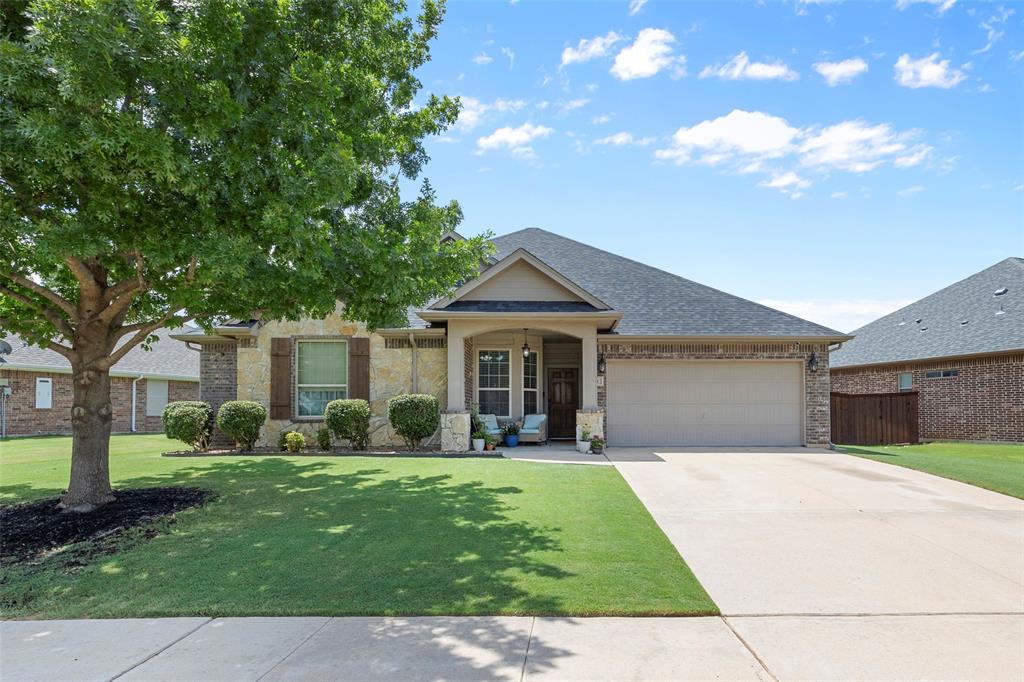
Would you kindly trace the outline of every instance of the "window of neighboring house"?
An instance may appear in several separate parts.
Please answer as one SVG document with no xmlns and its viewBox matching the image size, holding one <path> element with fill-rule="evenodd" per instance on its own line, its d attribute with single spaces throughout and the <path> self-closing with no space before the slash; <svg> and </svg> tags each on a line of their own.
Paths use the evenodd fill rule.
<svg viewBox="0 0 1024 682">
<path fill-rule="evenodd" d="M 52 378 L 48 378 L 37 377 L 36 382 L 35 409 L 52 409 Z"/>
<path fill-rule="evenodd" d="M 168 381 L 164 380 L 146 380 L 146 416 L 156 417 L 161 416 L 168 402 Z"/>
<path fill-rule="evenodd" d="M 899 392 L 908 392 L 912 390 L 912 373 L 908 372 L 903 372 L 898 374 L 898 388 Z"/>
<path fill-rule="evenodd" d="M 479 350 L 478 355 L 477 378 L 478 384 L 478 396 L 479 410 L 481 414 L 493 414 L 498 417 L 510 417 L 510 350 Z"/>
<path fill-rule="evenodd" d="M 322 417 L 329 401 L 347 398 L 347 362 L 348 358 L 347 341 L 298 340 L 297 345 L 297 395 L 298 417 Z"/>
<path fill-rule="evenodd" d="M 524 415 L 531 414 L 536 414 L 538 410 L 538 357 L 536 352 L 531 352 L 523 359 L 523 411 Z"/>
<path fill-rule="evenodd" d="M 926 372 L 925 379 L 936 379 L 957 377 L 960 372 L 956 369 L 949 369 L 945 370 L 935 370 Z"/>
</svg>

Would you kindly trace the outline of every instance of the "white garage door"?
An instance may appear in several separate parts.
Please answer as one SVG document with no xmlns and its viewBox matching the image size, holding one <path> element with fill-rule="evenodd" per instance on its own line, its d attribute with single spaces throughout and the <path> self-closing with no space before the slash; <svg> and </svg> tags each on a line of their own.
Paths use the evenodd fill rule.
<svg viewBox="0 0 1024 682">
<path fill-rule="evenodd" d="M 609 361 L 607 369 L 607 401 L 608 437 L 610 445 L 690 446 L 792 446 L 801 444 L 802 384 L 802 364 L 797 362 L 658 361 Z"/>
</svg>

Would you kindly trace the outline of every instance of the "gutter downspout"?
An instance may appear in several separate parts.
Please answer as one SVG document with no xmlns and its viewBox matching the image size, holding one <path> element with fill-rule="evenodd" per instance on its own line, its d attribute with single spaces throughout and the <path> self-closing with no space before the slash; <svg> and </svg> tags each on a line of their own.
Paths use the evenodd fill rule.
<svg viewBox="0 0 1024 682">
<path fill-rule="evenodd" d="M 131 390 L 131 416 L 130 431 L 133 433 L 137 432 L 136 423 L 137 401 L 137 383 L 144 378 L 144 375 L 140 375 L 132 381 Z"/>
<path fill-rule="evenodd" d="M 412 393 L 417 395 L 418 391 L 417 349 L 414 333 L 409 332 L 409 338 L 411 349 L 411 377 Z"/>
</svg>

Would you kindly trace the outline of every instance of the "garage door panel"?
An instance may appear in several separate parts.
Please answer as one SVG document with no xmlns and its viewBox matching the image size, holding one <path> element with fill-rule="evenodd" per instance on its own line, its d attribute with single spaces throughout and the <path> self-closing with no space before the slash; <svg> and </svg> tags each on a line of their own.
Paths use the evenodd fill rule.
<svg viewBox="0 0 1024 682">
<path fill-rule="evenodd" d="M 670 361 L 619 361 L 609 363 L 607 379 L 608 437 L 612 445 L 799 445 L 802 441 L 802 365 L 796 362 Z"/>
</svg>

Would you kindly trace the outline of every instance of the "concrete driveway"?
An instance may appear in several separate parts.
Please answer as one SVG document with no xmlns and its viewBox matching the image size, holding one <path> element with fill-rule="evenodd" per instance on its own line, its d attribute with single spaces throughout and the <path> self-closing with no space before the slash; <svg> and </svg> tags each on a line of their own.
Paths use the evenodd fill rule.
<svg viewBox="0 0 1024 682">
<path fill-rule="evenodd" d="M 865 678 L 872 671 L 886 677 L 935 677 L 937 661 L 944 660 L 944 677 L 979 678 L 981 660 L 995 661 L 1008 679 L 1024 679 L 1024 501 L 928 474 L 824 450 L 798 449 L 648 449 L 614 448 L 607 453 L 722 610 L 727 623 L 778 678 Z"/>
</svg>

